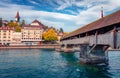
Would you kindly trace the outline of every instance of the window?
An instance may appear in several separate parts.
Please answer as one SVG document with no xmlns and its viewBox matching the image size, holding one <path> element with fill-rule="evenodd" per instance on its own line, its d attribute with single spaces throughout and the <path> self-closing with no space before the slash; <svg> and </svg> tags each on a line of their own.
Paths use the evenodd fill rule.
<svg viewBox="0 0 120 78">
<path fill-rule="evenodd" d="M 6 38 L 6 36 L 3 36 L 3 38 Z"/>
<path fill-rule="evenodd" d="M 6 33 L 3 33 L 3 35 L 6 35 Z"/>
<path fill-rule="evenodd" d="M 6 32 L 6 30 L 2 31 L 5 32 Z"/>
</svg>

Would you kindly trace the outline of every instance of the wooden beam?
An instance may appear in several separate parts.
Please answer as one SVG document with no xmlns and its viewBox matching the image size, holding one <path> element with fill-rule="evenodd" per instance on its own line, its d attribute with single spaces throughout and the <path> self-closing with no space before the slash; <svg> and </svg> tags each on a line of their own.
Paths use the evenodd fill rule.
<svg viewBox="0 0 120 78">
<path fill-rule="evenodd" d="M 117 40 L 117 34 L 116 25 L 113 30 L 113 48 L 116 49 L 117 47 L 117 42 L 116 44 Z"/>
</svg>

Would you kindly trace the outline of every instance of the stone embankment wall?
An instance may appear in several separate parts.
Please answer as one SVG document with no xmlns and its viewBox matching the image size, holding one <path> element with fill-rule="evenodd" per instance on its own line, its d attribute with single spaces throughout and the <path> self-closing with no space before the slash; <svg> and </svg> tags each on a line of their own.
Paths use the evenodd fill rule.
<svg viewBox="0 0 120 78">
<path fill-rule="evenodd" d="M 30 48 L 33 49 L 31 48 L 38 49 L 36 48 L 41 49 L 43 48 L 44 49 L 50 48 L 51 49 L 60 48 L 60 47 L 57 43 L 57 45 L 50 44 L 50 45 L 45 44 L 47 45 L 38 45 L 36 46 L 34 45 L 35 46 L 29 45 L 24 46 L 26 45 L 23 46 L 17 46 L 19 45 L 15 46 L 1 46 L 0 49 L 25 49 Z"/>
</svg>

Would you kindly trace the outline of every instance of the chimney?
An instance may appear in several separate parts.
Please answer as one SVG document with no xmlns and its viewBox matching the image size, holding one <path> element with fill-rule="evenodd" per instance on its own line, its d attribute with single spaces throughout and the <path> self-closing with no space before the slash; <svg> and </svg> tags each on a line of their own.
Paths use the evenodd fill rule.
<svg viewBox="0 0 120 78">
<path fill-rule="evenodd" d="M 101 18 L 103 18 L 103 7 L 101 7 Z"/>
</svg>

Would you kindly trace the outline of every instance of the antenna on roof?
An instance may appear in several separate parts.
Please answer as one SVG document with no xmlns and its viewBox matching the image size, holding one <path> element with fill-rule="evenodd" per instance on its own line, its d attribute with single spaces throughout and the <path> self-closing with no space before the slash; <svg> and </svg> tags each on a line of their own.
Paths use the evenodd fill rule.
<svg viewBox="0 0 120 78">
<path fill-rule="evenodd" d="M 103 18 L 103 7 L 101 7 L 101 18 Z"/>
</svg>

